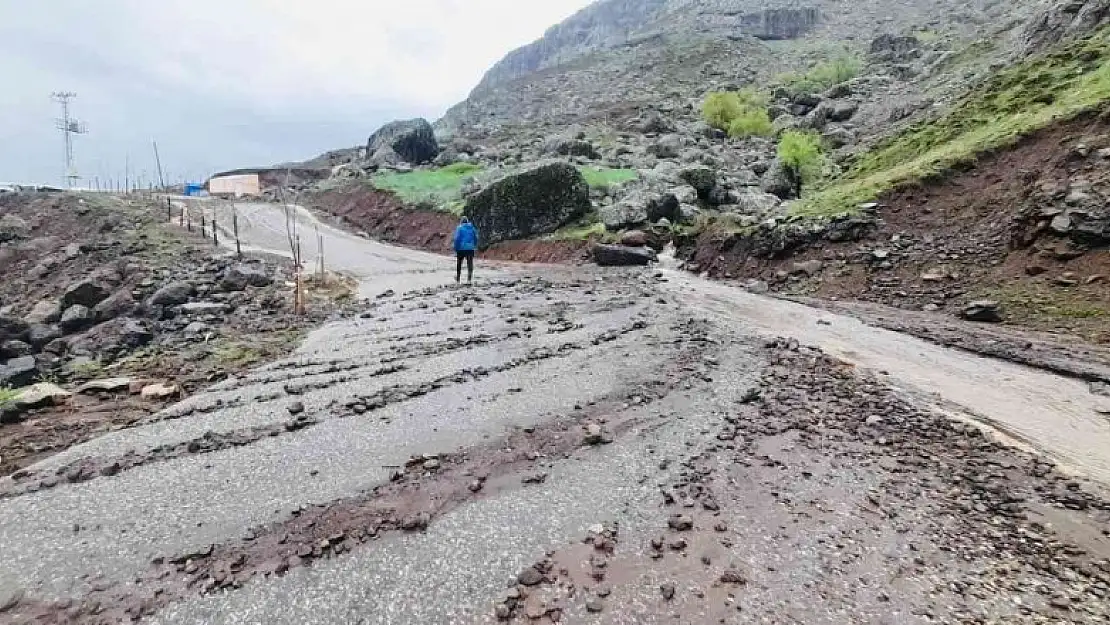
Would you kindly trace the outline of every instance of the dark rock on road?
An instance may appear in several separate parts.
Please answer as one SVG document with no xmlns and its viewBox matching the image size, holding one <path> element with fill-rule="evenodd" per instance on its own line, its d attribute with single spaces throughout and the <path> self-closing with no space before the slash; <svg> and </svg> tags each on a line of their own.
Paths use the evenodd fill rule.
<svg viewBox="0 0 1110 625">
<path fill-rule="evenodd" d="M 649 247 L 631 247 L 619 245 L 595 244 L 591 250 L 591 254 L 595 262 L 601 266 L 646 266 L 657 259 L 657 254 Z"/>
</svg>

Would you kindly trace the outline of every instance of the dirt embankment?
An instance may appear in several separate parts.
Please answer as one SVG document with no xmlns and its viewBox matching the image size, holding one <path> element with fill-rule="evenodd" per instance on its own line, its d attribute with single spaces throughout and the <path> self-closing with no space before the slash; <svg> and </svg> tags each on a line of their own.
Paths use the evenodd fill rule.
<svg viewBox="0 0 1110 625">
<path fill-rule="evenodd" d="M 174 401 L 258 363 L 291 352 L 305 331 L 337 311 L 335 299 L 350 287 L 336 279 L 325 290 L 309 285 L 308 316 L 298 317 L 293 310 L 289 268 L 280 260 L 247 257 L 241 260 L 215 249 L 195 225 L 191 232 L 168 222 L 163 203 L 106 196 L 52 193 L 11 195 L 0 198 L 0 301 L 0 475 L 7 475 L 40 459 L 111 430 L 130 426 Z"/>
<path fill-rule="evenodd" d="M 779 252 L 752 254 L 752 248 L 776 249 L 742 233 L 705 233 L 679 247 L 690 268 L 714 277 L 761 280 L 773 291 L 829 299 L 854 299 L 916 310 L 958 312 L 971 300 L 986 298 L 1001 302 L 1004 321 L 1043 330 L 1075 334 L 1097 343 L 1110 343 L 1110 236 L 1106 203 L 1110 198 L 1110 125 L 1091 117 L 1065 122 L 1031 135 L 1009 149 L 981 157 L 974 166 L 946 177 L 892 192 L 881 198 L 875 227 L 859 241 L 819 241 Z"/>
<path fill-rule="evenodd" d="M 314 193 L 301 199 L 306 207 L 334 216 L 344 225 L 371 238 L 397 245 L 444 254 L 452 254 L 452 234 L 457 224 L 457 218 L 450 214 L 407 206 L 392 193 L 378 190 L 362 184 L 352 184 L 341 188 Z M 577 263 L 586 260 L 589 242 L 584 241 L 523 240 L 499 243 L 481 252 L 482 258 L 529 263 Z"/>
</svg>

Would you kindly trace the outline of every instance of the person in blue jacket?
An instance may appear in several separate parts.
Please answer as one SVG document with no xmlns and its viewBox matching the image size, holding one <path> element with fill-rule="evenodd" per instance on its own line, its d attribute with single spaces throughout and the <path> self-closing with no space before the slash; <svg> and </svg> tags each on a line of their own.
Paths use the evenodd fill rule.
<svg viewBox="0 0 1110 625">
<path fill-rule="evenodd" d="M 456 253 L 457 260 L 456 283 L 460 282 L 463 263 L 466 260 L 468 273 L 468 285 L 472 282 L 475 252 L 478 246 L 478 231 L 465 215 L 463 216 L 454 234 L 454 249 Z"/>
</svg>

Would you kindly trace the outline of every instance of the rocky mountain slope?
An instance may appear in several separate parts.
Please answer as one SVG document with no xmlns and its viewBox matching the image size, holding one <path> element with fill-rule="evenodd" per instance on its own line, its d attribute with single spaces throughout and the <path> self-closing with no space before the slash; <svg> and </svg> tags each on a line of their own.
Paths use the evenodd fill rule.
<svg viewBox="0 0 1110 625">
<path fill-rule="evenodd" d="M 917 0 L 912 2 L 815 0 L 600 0 L 549 30 L 540 40 L 511 52 L 491 69 L 468 97 L 434 124 L 434 137 L 421 119 L 401 123 L 407 130 L 382 146 L 375 132 L 364 153 L 336 166 L 316 204 L 375 236 L 441 250 L 454 217 L 464 212 L 481 218 L 484 246 L 494 250 L 519 237 L 543 238 L 543 246 L 566 245 L 576 258 L 583 242 L 628 244 L 635 252 L 598 248 L 598 262 L 645 262 L 672 240 L 690 268 L 797 294 L 845 297 L 901 306 L 961 312 L 978 295 L 1001 301 L 1014 313 L 983 316 L 1060 327 L 1094 338 L 1104 335 L 1097 320 L 1110 311 L 1096 295 L 1045 300 L 1029 272 L 981 270 L 1010 263 L 1016 252 L 1049 246 L 1081 229 L 1085 233 L 1074 258 L 1052 271 L 1059 280 L 1100 282 L 1110 231 L 1089 179 L 1101 180 L 1101 160 L 1084 159 L 1091 176 L 1075 170 L 1073 152 L 1080 145 L 1103 147 L 1100 107 L 1110 100 L 1110 0 L 995 2 L 991 1 Z M 908 287 L 913 276 L 887 277 L 868 268 L 865 276 L 827 278 L 829 263 L 928 240 L 912 271 L 932 276 L 931 262 L 963 277 L 944 291 Z M 979 164 L 984 180 L 1014 178 L 1001 164 L 1035 162 L 1048 168 L 1043 176 L 1021 175 L 1015 185 L 979 184 L 981 210 L 964 209 L 960 180 L 938 195 L 921 188 Z M 1043 130 L 1046 137 L 1067 138 L 1064 147 L 1044 144 L 1046 162 L 1029 157 L 982 159 Z M 524 194 L 523 189 L 588 188 L 590 207 L 561 193 Z M 410 234 L 382 206 L 405 204 L 404 221 L 423 224 Z M 582 176 L 535 177 L 569 161 Z M 1032 308 L 1045 307 L 1079 313 L 1035 321 Z M 904 205 L 942 203 L 920 218 Z M 882 270 L 903 254 L 878 259 Z M 399 156 L 416 147 L 419 159 Z"/>
</svg>

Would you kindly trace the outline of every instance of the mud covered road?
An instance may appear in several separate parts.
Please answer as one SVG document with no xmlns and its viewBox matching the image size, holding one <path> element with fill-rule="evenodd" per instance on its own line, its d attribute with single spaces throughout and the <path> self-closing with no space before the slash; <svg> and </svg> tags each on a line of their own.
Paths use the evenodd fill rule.
<svg viewBox="0 0 1110 625">
<path fill-rule="evenodd" d="M 668 271 L 535 267 L 481 267 L 474 288 L 455 287 L 452 260 L 373 243 L 321 226 L 328 264 L 359 276 L 370 302 L 362 316 L 315 331 L 294 356 L 219 385 L 139 424 L 68 450 L 0 483 L 0 623 L 290 623 L 1101 623 L 1110 617 L 1110 461 L 1110 425 L 1086 382 L 938 346 L 802 305 L 759 297 Z M 267 205 L 241 206 L 250 245 L 281 251 L 285 217 Z"/>
</svg>

